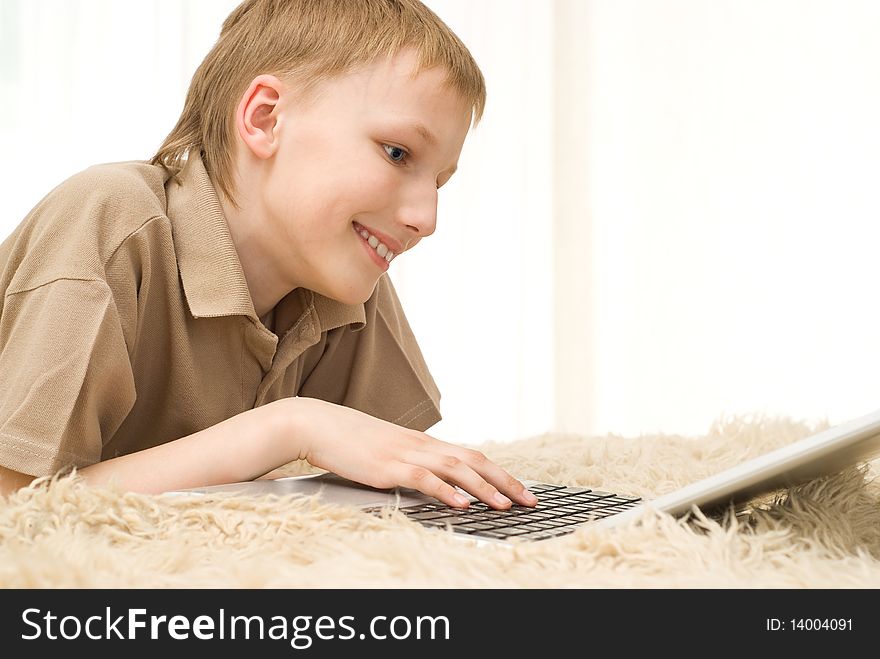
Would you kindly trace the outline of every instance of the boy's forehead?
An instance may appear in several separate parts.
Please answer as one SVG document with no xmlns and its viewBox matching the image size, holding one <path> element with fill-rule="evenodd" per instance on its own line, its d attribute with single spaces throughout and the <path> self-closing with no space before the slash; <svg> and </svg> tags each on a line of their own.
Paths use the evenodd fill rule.
<svg viewBox="0 0 880 659">
<path fill-rule="evenodd" d="M 311 106 L 313 119 L 322 122 L 350 119 L 356 117 L 379 130 L 383 127 L 399 128 L 418 136 L 431 147 L 440 147 L 452 154 L 459 152 L 469 130 L 472 119 L 473 106 L 448 83 L 448 73 L 444 67 L 421 67 L 416 52 L 402 51 L 395 55 L 364 64 L 349 72 L 320 81 L 310 94 L 298 98 L 294 92 L 292 101 L 294 105 Z M 320 106 L 313 107 L 311 101 L 316 101 Z"/>
<path fill-rule="evenodd" d="M 375 116 L 390 113 L 407 121 L 415 131 L 429 143 L 435 143 L 439 140 L 430 126 L 442 118 L 464 117 L 469 125 L 472 108 L 458 92 L 448 84 L 448 73 L 444 67 L 421 68 L 416 52 L 402 51 L 392 56 L 383 58 L 359 66 L 353 70 L 321 81 L 314 90 L 314 99 L 320 99 L 323 95 L 328 102 L 344 102 L 350 111 Z"/>
<path fill-rule="evenodd" d="M 446 83 L 448 72 L 442 67 L 425 68 L 421 66 L 417 55 L 412 50 L 403 50 L 389 57 L 381 58 L 363 65 L 349 74 L 353 80 L 357 80 L 369 91 L 377 95 L 396 94 L 404 90 L 411 93 L 418 93 L 422 91 L 434 91 L 443 94 L 454 94 Z"/>
</svg>

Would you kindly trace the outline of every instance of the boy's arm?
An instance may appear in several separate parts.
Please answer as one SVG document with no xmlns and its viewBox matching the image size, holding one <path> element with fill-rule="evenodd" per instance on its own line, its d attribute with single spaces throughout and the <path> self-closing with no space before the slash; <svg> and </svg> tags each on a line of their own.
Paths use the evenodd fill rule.
<svg viewBox="0 0 880 659">
<path fill-rule="evenodd" d="M 93 464 L 77 471 L 91 485 L 105 485 L 123 490 L 157 494 L 172 490 L 252 480 L 297 458 L 298 444 L 287 432 L 287 403 L 281 400 L 239 414 L 188 436 L 140 451 Z"/>
<path fill-rule="evenodd" d="M 387 422 L 350 408 L 311 398 L 286 398 L 245 412 L 189 436 L 141 451 L 90 465 L 77 471 L 88 483 L 147 493 L 159 493 L 171 490 L 252 480 L 278 467 L 300 459 L 349 479 L 380 488 L 402 486 L 416 489 L 450 505 L 463 506 L 468 502 L 455 491 L 454 483 L 494 508 L 507 508 L 511 500 L 496 497 L 500 491 L 522 505 L 535 505 L 536 500 L 521 483 L 479 452 L 440 441 L 424 433 Z M 29 483 L 32 478 L 0 467 L 0 493 L 7 494 Z"/>
<path fill-rule="evenodd" d="M 33 477 L 0 466 L 0 495 L 4 496 L 28 485 L 32 482 Z"/>
<path fill-rule="evenodd" d="M 147 493 L 159 493 L 171 490 L 250 480 L 286 463 L 285 457 L 296 449 L 295 443 L 286 437 L 283 400 L 247 411 L 189 436 L 147 449 L 80 468 L 76 472 L 90 485 L 105 485 L 123 490 Z M 29 484 L 35 478 L 0 466 L 0 495 L 6 495 Z"/>
</svg>

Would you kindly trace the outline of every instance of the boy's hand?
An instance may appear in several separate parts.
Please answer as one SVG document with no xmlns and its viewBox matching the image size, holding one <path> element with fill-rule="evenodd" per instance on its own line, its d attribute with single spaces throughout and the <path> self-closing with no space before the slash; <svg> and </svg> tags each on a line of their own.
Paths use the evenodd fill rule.
<svg viewBox="0 0 880 659">
<path fill-rule="evenodd" d="M 418 490 L 451 506 L 466 507 L 469 501 L 454 489 L 456 485 L 497 510 L 508 508 L 512 502 L 533 507 L 538 501 L 520 482 L 480 452 L 438 440 L 424 433 L 387 422 L 353 409 L 312 398 L 289 398 L 291 426 L 296 441 L 301 442 L 300 458 L 315 466 L 369 486 L 384 489 L 400 486 Z"/>
</svg>

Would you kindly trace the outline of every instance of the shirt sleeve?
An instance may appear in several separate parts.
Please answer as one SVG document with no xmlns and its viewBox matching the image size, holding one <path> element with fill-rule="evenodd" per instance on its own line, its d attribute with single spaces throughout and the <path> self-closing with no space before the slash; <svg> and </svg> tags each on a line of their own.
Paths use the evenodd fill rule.
<svg viewBox="0 0 880 659">
<path fill-rule="evenodd" d="M 86 466 L 100 461 L 102 446 L 117 430 L 134 405 L 135 387 L 128 351 L 112 294 L 106 282 L 94 280 L 60 279 L 29 290 L 6 294 L 0 317 L 0 370 L 3 380 L 0 390 L 0 465 L 33 476 L 53 475 L 62 468 Z"/>
<path fill-rule="evenodd" d="M 424 431 L 441 420 L 439 390 L 428 368 L 390 279 L 386 276 L 380 279 L 375 292 L 365 305 L 365 324 L 360 330 L 347 326 L 328 331 L 321 359 L 300 387 L 299 395 L 318 398 L 345 405 L 402 426 Z"/>
</svg>

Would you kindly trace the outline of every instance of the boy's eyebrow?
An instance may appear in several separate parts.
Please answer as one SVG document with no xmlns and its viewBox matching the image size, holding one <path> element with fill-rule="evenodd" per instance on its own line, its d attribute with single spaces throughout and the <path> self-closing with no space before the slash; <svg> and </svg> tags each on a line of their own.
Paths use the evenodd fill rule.
<svg viewBox="0 0 880 659">
<path fill-rule="evenodd" d="M 416 122 L 409 127 L 418 134 L 428 143 L 433 146 L 437 146 L 438 142 L 436 136 L 425 126 L 421 123 Z"/>
<path fill-rule="evenodd" d="M 418 134 L 425 142 L 434 147 L 438 146 L 438 140 L 434 134 L 423 124 L 417 121 L 407 125 L 407 127 Z M 450 176 L 456 172 L 458 168 L 456 164 L 451 170 Z"/>
</svg>

